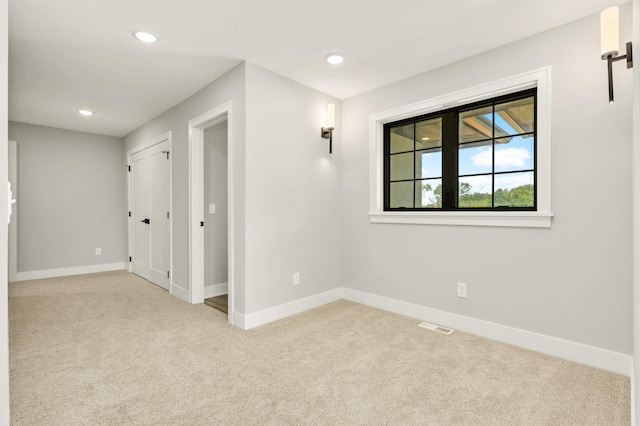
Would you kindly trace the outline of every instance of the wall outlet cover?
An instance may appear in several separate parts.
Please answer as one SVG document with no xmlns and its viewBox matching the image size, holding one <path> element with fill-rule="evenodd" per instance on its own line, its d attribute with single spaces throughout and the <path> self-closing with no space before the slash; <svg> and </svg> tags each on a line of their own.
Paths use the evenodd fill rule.
<svg viewBox="0 0 640 426">
<path fill-rule="evenodd" d="M 467 298 L 467 284 L 465 283 L 458 283 L 457 286 L 457 296 L 461 298 Z"/>
</svg>

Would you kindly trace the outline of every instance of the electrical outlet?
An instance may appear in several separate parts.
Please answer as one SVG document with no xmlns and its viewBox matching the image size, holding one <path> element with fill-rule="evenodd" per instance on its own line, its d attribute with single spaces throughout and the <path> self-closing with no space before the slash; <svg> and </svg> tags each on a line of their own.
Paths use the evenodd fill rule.
<svg viewBox="0 0 640 426">
<path fill-rule="evenodd" d="M 457 296 L 461 298 L 467 298 L 467 284 L 465 283 L 457 283 Z"/>
<path fill-rule="evenodd" d="M 300 284 L 300 273 L 298 272 L 294 273 L 293 274 L 293 285 L 295 286 Z"/>
<path fill-rule="evenodd" d="M 98 256 L 102 255 L 102 249 L 100 248 L 96 248 L 95 251 L 95 255 Z"/>
</svg>

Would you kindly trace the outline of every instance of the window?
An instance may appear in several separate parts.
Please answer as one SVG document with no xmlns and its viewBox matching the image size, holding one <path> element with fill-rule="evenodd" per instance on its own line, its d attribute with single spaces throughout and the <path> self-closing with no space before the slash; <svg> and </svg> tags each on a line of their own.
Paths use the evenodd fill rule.
<svg viewBox="0 0 640 426">
<path fill-rule="evenodd" d="M 551 208 L 551 66 L 540 69 L 379 112 L 370 115 L 369 194 L 369 218 L 371 223 L 392 223 L 426 225 L 446 225 L 550 228 L 553 215 Z M 521 121 L 516 127 L 500 115 L 503 109 L 530 96 L 533 95 L 533 123 Z M 460 119 L 467 128 L 460 131 Z M 484 114 L 479 113 L 482 108 L 488 108 Z M 391 143 L 392 128 L 395 141 Z"/>
<path fill-rule="evenodd" d="M 535 211 L 536 207 L 536 122 L 536 88 L 391 123 L 384 124 L 384 207 L 386 211 L 403 210 L 525 210 Z"/>
</svg>

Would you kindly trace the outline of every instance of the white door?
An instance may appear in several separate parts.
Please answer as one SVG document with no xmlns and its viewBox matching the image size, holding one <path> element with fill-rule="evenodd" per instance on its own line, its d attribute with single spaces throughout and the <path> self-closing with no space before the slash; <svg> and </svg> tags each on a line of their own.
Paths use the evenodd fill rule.
<svg viewBox="0 0 640 426">
<path fill-rule="evenodd" d="M 131 193 L 132 249 L 131 254 L 132 272 L 168 290 L 170 281 L 170 180 L 169 141 L 164 141 L 132 155 L 130 163 Z"/>
</svg>

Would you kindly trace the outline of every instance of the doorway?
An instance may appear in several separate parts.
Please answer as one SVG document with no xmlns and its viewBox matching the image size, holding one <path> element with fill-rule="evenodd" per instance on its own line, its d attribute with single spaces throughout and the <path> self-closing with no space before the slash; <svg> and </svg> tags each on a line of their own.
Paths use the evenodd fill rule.
<svg viewBox="0 0 640 426">
<path fill-rule="evenodd" d="M 230 101 L 189 121 L 189 175 L 190 205 L 189 220 L 190 224 L 189 259 L 189 299 L 191 303 L 198 304 L 204 302 L 205 294 L 205 225 L 212 220 L 209 213 L 205 219 L 205 130 L 226 122 L 227 168 L 227 280 L 228 306 L 228 323 L 235 325 L 236 319 L 234 313 L 234 279 L 235 275 L 234 248 L 234 181 L 233 177 L 234 151 L 232 132 L 232 103 Z M 219 209 L 216 203 L 215 212 Z"/>
<path fill-rule="evenodd" d="M 140 147 L 135 148 L 128 152 L 129 210 L 129 259 L 130 271 L 165 289 L 170 291 L 171 261 L 171 146 L 170 134 L 165 134 Z"/>
<path fill-rule="evenodd" d="M 228 314 L 228 187 L 227 176 L 228 172 L 227 137 L 228 132 L 227 119 L 204 130 L 204 168 L 204 215 L 205 219 L 204 236 L 204 303 L 216 309 Z"/>
</svg>

